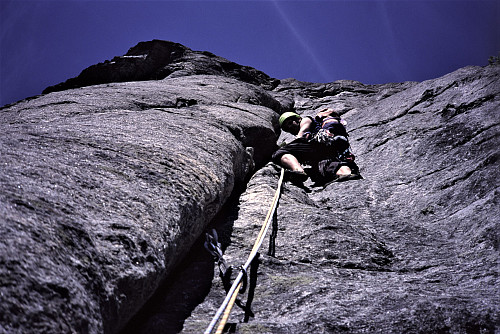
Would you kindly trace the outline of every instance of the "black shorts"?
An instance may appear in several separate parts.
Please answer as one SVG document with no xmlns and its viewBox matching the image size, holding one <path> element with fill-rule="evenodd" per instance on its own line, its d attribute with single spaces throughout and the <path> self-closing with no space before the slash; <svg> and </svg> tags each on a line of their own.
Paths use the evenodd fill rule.
<svg viewBox="0 0 500 334">
<path fill-rule="evenodd" d="M 280 164 L 281 158 L 284 154 L 290 154 L 296 157 L 300 163 L 312 163 L 331 158 L 333 155 L 331 151 L 325 146 L 317 143 L 308 141 L 302 138 L 298 138 L 286 145 L 278 149 L 272 156 L 272 161 L 277 164 Z"/>
<path fill-rule="evenodd" d="M 332 149 L 320 143 L 307 141 L 306 139 L 300 138 L 280 148 L 272 155 L 272 161 L 281 166 L 281 157 L 285 154 L 291 154 L 302 164 L 310 164 L 311 166 L 310 173 L 308 173 L 314 181 L 319 182 L 328 181 L 332 179 L 340 167 L 347 166 L 351 169 L 354 174 L 359 174 L 359 168 L 354 161 L 355 157 L 351 154 L 341 157 L 337 151 L 332 151 Z"/>
</svg>

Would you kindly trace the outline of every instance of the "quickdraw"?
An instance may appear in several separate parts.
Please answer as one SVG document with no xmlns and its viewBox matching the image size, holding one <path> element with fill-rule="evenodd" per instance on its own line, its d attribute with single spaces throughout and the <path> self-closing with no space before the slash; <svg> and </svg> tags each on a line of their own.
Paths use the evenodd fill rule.
<svg viewBox="0 0 500 334">
<path fill-rule="evenodd" d="M 258 263 L 258 251 L 262 244 L 264 237 L 268 230 L 275 215 L 281 193 L 281 188 L 284 176 L 284 169 L 281 169 L 281 172 L 276 191 L 270 208 L 252 249 L 247 261 L 240 269 L 240 271 L 226 295 L 225 299 L 217 311 L 204 333 L 207 334 L 211 334 L 220 318 L 220 321 L 216 333 L 222 333 L 239 291 L 241 291 L 242 287 L 247 285 L 243 280 L 249 266 L 253 263 Z M 210 239 L 206 248 L 219 259 L 219 253 L 221 258 L 222 256 L 222 252 L 214 251 L 212 250 L 219 248 L 220 250 L 220 245 L 216 239 L 207 236 L 207 241 Z M 254 316 L 247 307 L 245 318 L 247 319 L 249 315 Z M 218 247 L 212 247 L 214 239 Z M 222 263 L 226 264 L 222 259 Z"/>
</svg>

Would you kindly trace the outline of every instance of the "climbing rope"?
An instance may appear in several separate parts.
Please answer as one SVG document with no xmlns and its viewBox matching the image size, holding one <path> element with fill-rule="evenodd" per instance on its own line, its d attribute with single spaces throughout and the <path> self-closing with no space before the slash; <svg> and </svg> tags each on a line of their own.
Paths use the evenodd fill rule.
<svg viewBox="0 0 500 334">
<path fill-rule="evenodd" d="M 281 169 L 281 173 L 276 191 L 270 208 L 252 249 L 247 261 L 241 268 L 240 272 L 234 281 L 223 302 L 217 311 L 211 322 L 204 333 L 206 334 L 210 334 L 219 320 L 222 314 L 223 315 L 216 332 L 218 334 L 222 333 L 239 291 L 243 284 L 242 279 L 246 274 L 246 271 L 256 256 L 263 242 L 264 237 L 268 230 L 275 213 L 281 193 L 281 188 L 284 176 L 284 169 Z"/>
</svg>

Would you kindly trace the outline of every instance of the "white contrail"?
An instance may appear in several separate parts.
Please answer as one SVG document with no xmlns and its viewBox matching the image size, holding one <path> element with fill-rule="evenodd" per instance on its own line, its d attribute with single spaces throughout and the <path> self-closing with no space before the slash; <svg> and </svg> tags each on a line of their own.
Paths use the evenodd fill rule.
<svg viewBox="0 0 500 334">
<path fill-rule="evenodd" d="M 389 45 L 389 50 L 386 50 L 386 56 L 381 58 L 384 59 L 385 66 L 384 69 L 393 73 L 396 78 L 395 81 L 401 81 L 405 76 L 403 69 L 407 70 L 407 64 L 402 57 L 397 44 L 398 42 L 396 37 L 395 28 L 392 22 L 391 23 L 391 18 L 388 12 L 387 4 L 384 2 L 376 2 L 379 10 L 380 17 L 384 26 L 385 35 L 384 35 Z"/>
<path fill-rule="evenodd" d="M 280 7 L 277 0 L 273 0 L 272 2 L 280 15 L 282 19 L 288 28 L 294 36 L 297 39 L 301 46 L 311 58 L 319 73 L 322 77 L 325 82 L 332 81 L 328 78 L 327 71 L 319 60 L 314 53 L 311 48 L 306 41 L 288 18 L 286 14 Z"/>
</svg>

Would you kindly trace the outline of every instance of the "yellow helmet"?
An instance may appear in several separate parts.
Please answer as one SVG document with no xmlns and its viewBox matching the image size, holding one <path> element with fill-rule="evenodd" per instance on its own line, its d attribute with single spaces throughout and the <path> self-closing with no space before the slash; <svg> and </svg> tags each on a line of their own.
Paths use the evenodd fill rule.
<svg viewBox="0 0 500 334">
<path fill-rule="evenodd" d="M 282 114 L 279 119 L 279 124 L 281 128 L 282 126 L 285 121 L 286 120 L 292 117 L 300 118 L 300 117 L 297 113 L 293 112 L 286 112 Z"/>
</svg>

